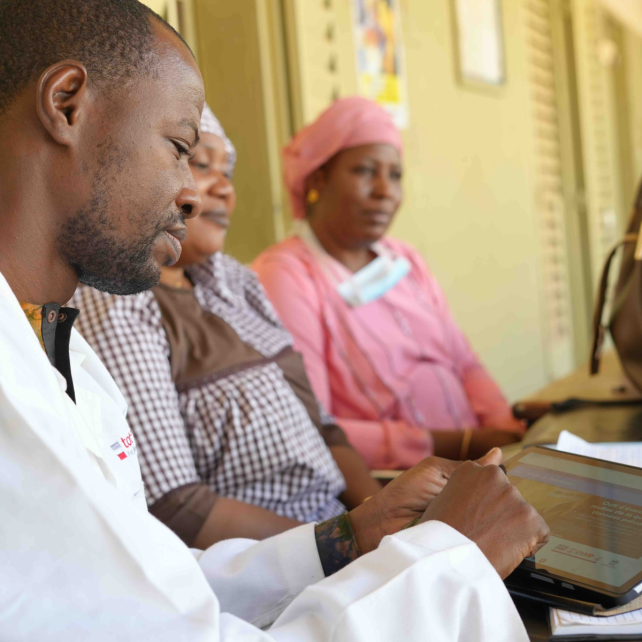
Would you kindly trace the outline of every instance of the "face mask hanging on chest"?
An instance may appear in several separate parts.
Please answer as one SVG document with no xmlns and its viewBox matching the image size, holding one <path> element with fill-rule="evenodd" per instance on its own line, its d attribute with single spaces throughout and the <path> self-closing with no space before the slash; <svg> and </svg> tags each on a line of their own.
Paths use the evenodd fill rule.
<svg viewBox="0 0 642 642">
<path fill-rule="evenodd" d="M 408 260 L 402 257 L 394 259 L 386 256 L 380 256 L 336 287 L 343 300 L 353 307 L 364 305 L 381 297 L 394 287 L 404 277 L 410 272 L 411 266 Z"/>
</svg>

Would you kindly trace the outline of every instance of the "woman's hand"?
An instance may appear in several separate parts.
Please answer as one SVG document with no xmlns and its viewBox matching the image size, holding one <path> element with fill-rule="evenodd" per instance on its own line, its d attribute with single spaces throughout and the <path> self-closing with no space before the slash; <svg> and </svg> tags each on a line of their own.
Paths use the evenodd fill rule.
<svg viewBox="0 0 642 642">
<path fill-rule="evenodd" d="M 492 448 L 498 447 L 499 448 L 513 444 L 522 440 L 523 434 L 519 432 L 486 428 L 480 428 L 473 431 L 466 459 L 475 459 L 486 453 Z"/>
<path fill-rule="evenodd" d="M 495 447 L 503 447 L 520 441 L 523 436 L 521 432 L 489 428 L 476 428 L 469 432 L 470 441 L 464 447 L 464 452 L 462 457 L 462 444 L 467 431 L 461 430 L 430 430 L 432 438 L 435 455 L 453 460 L 465 459 L 466 460 L 479 458 Z"/>
</svg>

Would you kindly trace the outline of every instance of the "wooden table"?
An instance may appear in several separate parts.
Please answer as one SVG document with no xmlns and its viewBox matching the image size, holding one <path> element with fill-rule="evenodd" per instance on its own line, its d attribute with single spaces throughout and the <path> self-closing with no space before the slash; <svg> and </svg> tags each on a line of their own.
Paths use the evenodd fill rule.
<svg viewBox="0 0 642 642">
<path fill-rule="evenodd" d="M 640 399 L 640 405 L 616 407 L 588 407 L 559 414 L 547 414 L 531 427 L 522 443 L 503 448 L 505 461 L 528 445 L 556 443 L 561 430 L 568 430 L 589 442 L 599 442 L 642 441 L 642 397 L 625 377 L 615 352 L 604 355 L 600 374 L 590 378 L 587 366 L 541 390 L 530 399 L 534 400 L 561 401 L 571 397 L 596 400 L 607 399 Z M 543 642 L 549 639 L 548 608 L 526 600 L 515 600 L 516 604 L 527 629 L 531 641 Z M 607 642 L 607 638 L 600 638 L 601 642 Z"/>
</svg>

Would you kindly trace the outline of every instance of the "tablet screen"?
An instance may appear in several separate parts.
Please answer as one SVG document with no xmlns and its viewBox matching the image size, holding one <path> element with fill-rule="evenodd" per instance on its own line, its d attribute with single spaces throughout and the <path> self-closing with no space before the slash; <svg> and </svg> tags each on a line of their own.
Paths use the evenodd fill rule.
<svg viewBox="0 0 642 642">
<path fill-rule="evenodd" d="M 551 540 L 533 557 L 525 562 L 533 569 L 545 569 L 552 573 L 600 589 L 624 594 L 642 582 L 642 469 L 635 468 L 541 448 L 530 448 L 505 463 L 509 478 L 525 499 L 535 507 L 551 529 Z"/>
</svg>

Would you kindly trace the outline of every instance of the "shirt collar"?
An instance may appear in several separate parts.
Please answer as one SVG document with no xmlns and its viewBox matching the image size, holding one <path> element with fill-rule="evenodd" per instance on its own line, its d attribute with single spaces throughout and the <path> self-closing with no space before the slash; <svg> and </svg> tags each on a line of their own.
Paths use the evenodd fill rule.
<svg viewBox="0 0 642 642">
<path fill-rule="evenodd" d="M 43 306 L 39 305 L 20 302 L 20 305 L 29 323 L 40 343 L 42 348 L 46 351 L 42 333 L 43 310 Z"/>
<path fill-rule="evenodd" d="M 66 380 L 66 393 L 75 402 L 75 393 L 72 374 L 72 362 L 70 356 L 70 342 L 73 326 L 80 312 L 73 308 L 62 307 L 57 303 L 52 303 L 41 305 L 20 302 L 21 307 L 31 327 L 34 331 L 51 364 Z"/>
</svg>

